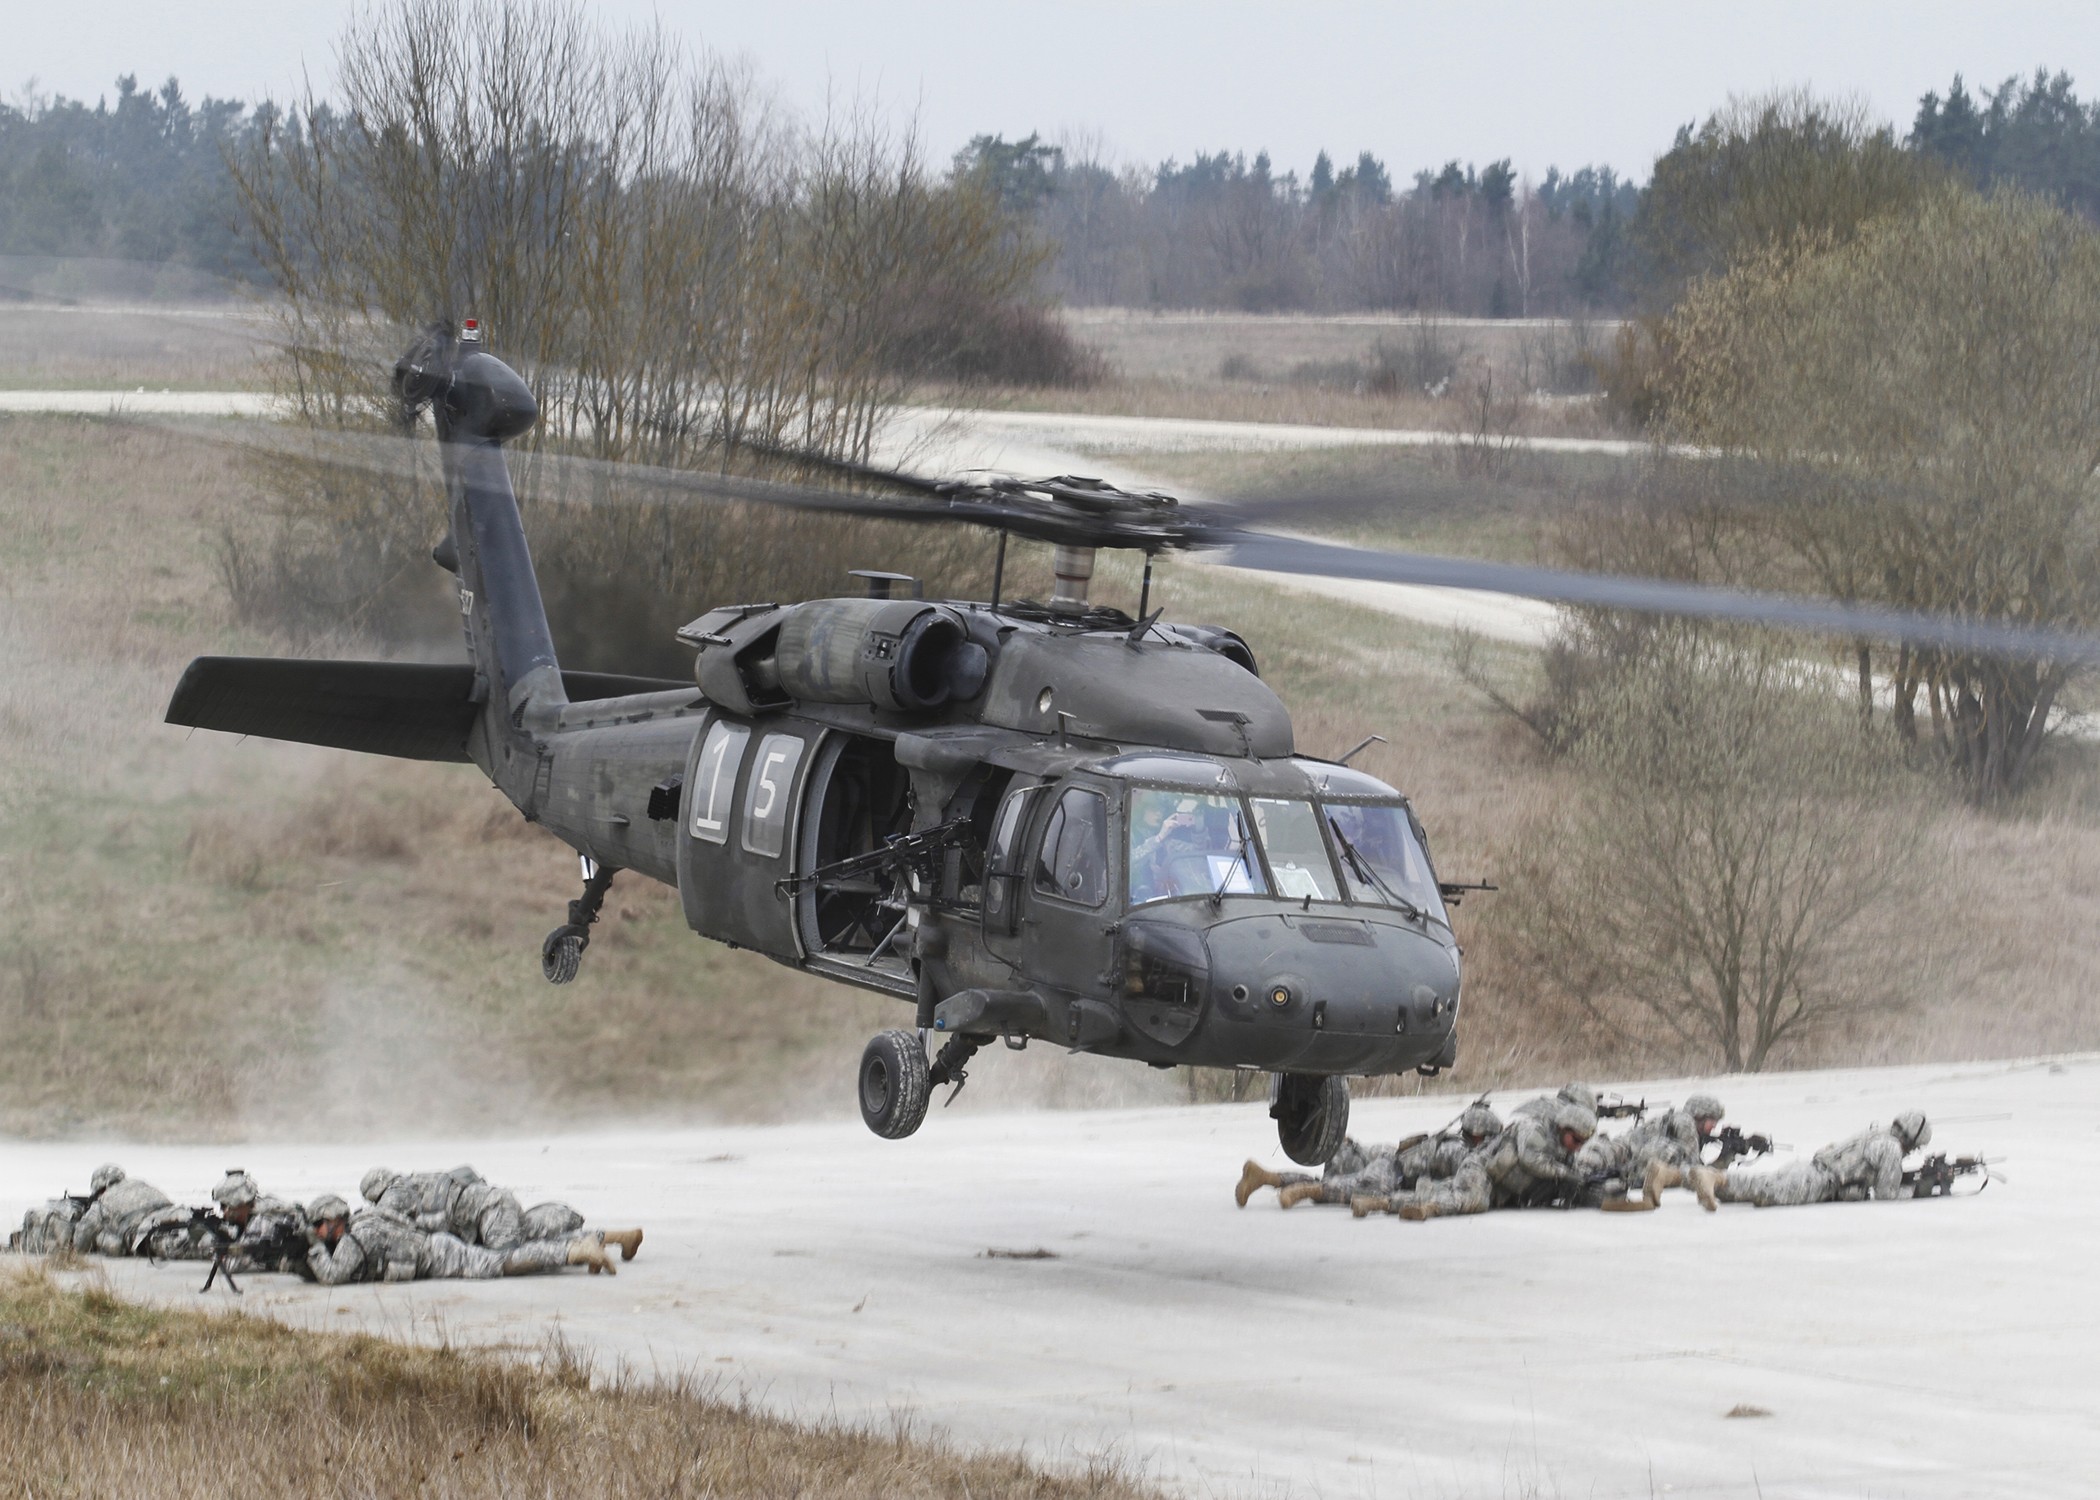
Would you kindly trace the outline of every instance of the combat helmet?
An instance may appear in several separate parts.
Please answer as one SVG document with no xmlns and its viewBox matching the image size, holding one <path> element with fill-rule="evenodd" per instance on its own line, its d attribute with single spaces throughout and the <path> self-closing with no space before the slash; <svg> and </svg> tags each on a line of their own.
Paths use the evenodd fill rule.
<svg viewBox="0 0 2100 1500">
<path fill-rule="evenodd" d="M 365 1200 L 377 1204 L 386 1192 L 399 1178 L 400 1174 L 384 1167 L 374 1167 L 366 1172 L 360 1181 L 360 1193 Z"/>
<path fill-rule="evenodd" d="M 307 1214 L 310 1225 L 318 1225 L 330 1219 L 348 1217 L 350 1210 L 344 1199 L 335 1194 L 326 1194 L 314 1200 L 308 1207 Z"/>
<path fill-rule="evenodd" d="M 90 1183 L 91 1194 L 99 1195 L 124 1181 L 127 1174 L 122 1167 L 114 1163 L 108 1163 L 97 1168 L 93 1174 Z"/>
<path fill-rule="evenodd" d="M 1908 1110 L 1895 1117 L 1893 1125 L 1907 1152 L 1921 1149 L 1930 1143 L 1932 1136 L 1931 1127 L 1923 1111 Z"/>
<path fill-rule="evenodd" d="M 1725 1106 L 1713 1095 L 1701 1093 L 1690 1096 L 1682 1107 L 1684 1113 L 1695 1119 L 1711 1119 L 1717 1122 L 1725 1117 Z"/>
<path fill-rule="evenodd" d="M 212 1191 L 211 1196 L 223 1211 L 255 1203 L 259 1196 L 259 1189 L 253 1179 L 241 1169 L 229 1169 L 225 1177 Z"/>
<path fill-rule="evenodd" d="M 1563 1102 L 1578 1107 L 1594 1116 L 1597 1105 L 1594 1089 L 1580 1082 L 1565 1084 L 1558 1092 L 1556 1097 Z"/>
<path fill-rule="evenodd" d="M 1461 1134 L 1468 1139 L 1483 1140 L 1499 1135 L 1504 1126 L 1500 1118 L 1491 1108 L 1484 1105 L 1475 1105 L 1468 1108 L 1460 1117 L 1459 1128 Z"/>
<path fill-rule="evenodd" d="M 1595 1135 L 1597 1121 L 1593 1111 L 1578 1104 L 1563 1100 L 1555 1114 L 1555 1125 L 1557 1130 L 1571 1130 L 1582 1140 L 1586 1141 Z"/>
</svg>

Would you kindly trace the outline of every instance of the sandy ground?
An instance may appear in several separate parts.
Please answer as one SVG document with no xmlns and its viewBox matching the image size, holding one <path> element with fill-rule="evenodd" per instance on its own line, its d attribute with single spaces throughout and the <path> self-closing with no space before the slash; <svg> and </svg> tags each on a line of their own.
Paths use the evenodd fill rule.
<svg viewBox="0 0 2100 1500">
<path fill-rule="evenodd" d="M 113 1158 L 184 1200 L 199 1201 L 226 1166 L 243 1165 L 280 1193 L 350 1192 L 365 1166 L 444 1167 L 465 1159 L 524 1195 L 568 1198 L 600 1224 L 644 1223 L 649 1243 L 622 1276 L 329 1290 L 255 1277 L 240 1304 L 307 1325 L 530 1347 L 552 1332 L 649 1369 L 695 1369 L 784 1412 L 885 1420 L 899 1412 L 972 1443 L 1020 1446 L 1051 1462 L 1109 1450 L 1188 1494 L 1354 1496 L 2088 1496 L 2100 1464 L 2100 1291 L 2089 1269 L 2100 1244 L 2100 1199 L 2080 1183 L 2100 1126 L 2100 1055 L 2037 1061 L 1714 1080 L 1734 1119 L 1806 1150 L 1914 1104 L 1934 1115 L 1938 1146 L 2004 1157 L 2009 1177 L 1974 1199 L 1705 1214 L 1683 1193 L 1645 1216 L 1535 1211 L 1415 1224 L 1321 1208 L 1234 1207 L 1229 1190 L 1243 1156 L 1282 1164 L 1262 1106 L 933 1118 L 910 1142 L 877 1141 L 854 1122 L 486 1141 L 276 1143 L 205 1147 L 0 1143 L 0 1211 L 10 1215 Z M 1359 1103 L 1355 1133 L 1374 1140 L 1444 1123 L 1456 1103 L 1437 1098 Z M 109 1274 L 126 1295 L 195 1305 L 198 1268 L 115 1263 Z M 1681 1099 L 1689 1083 L 1635 1084 L 1631 1094 Z"/>
</svg>

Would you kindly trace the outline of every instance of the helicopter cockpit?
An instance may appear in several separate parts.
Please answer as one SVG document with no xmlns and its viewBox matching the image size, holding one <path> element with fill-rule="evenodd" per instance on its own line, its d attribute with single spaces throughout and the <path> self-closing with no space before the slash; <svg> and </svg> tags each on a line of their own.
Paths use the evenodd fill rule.
<svg viewBox="0 0 2100 1500">
<path fill-rule="evenodd" d="M 1448 923 L 1424 841 L 1406 801 L 1384 782 L 1342 766 L 1299 760 L 1259 775 L 1245 791 L 1225 764 L 1193 757 L 1142 755 L 1116 758 L 1098 769 L 1131 782 L 1126 794 L 1126 894 L 1130 908 L 1190 897 L 1266 896 L 1283 900 L 1388 907 Z"/>
</svg>

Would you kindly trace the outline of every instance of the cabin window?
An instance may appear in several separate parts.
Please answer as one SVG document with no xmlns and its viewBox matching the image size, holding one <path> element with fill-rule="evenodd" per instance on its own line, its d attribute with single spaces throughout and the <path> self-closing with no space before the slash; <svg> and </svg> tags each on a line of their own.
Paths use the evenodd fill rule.
<svg viewBox="0 0 2100 1500">
<path fill-rule="evenodd" d="M 1250 803 L 1256 827 L 1278 895 L 1287 899 L 1338 900 L 1341 889 L 1312 804 L 1307 801 L 1256 798 Z"/>
<path fill-rule="evenodd" d="M 1099 907 L 1107 896 L 1106 801 L 1100 793 L 1079 787 L 1066 790 L 1048 818 L 1035 867 L 1034 888 L 1089 907 Z"/>
<path fill-rule="evenodd" d="M 710 726 L 696 767 L 690 798 L 692 837 L 717 845 L 727 843 L 729 814 L 739 767 L 750 735 L 749 728 L 718 720 Z"/>
<path fill-rule="evenodd" d="M 1142 788 L 1131 792 L 1129 846 L 1130 898 L 1132 905 L 1164 899 L 1222 894 L 1267 894 L 1267 881 L 1250 845 L 1245 814 L 1238 798 Z"/>
</svg>

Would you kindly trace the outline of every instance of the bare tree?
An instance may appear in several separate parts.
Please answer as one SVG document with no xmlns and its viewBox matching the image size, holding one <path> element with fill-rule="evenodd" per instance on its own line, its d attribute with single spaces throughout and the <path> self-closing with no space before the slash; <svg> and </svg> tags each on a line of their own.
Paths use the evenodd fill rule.
<svg viewBox="0 0 2100 1500">
<path fill-rule="evenodd" d="M 1875 944 L 1879 924 L 1914 857 L 1914 825 L 1889 807 L 1896 771 L 1850 718 L 1771 643 L 1729 644 L 1681 629 L 1590 697 L 1575 758 L 1584 774 L 1582 794 L 1533 832 L 1505 883 L 1513 895 L 1496 920 L 1535 972 L 1616 1032 L 1665 1042 L 1665 1051 L 1738 1070 L 1760 1070 L 1788 1046 L 1864 1007 L 1897 1002 L 1901 957 Z"/>
<path fill-rule="evenodd" d="M 519 459 L 521 496 L 543 551 L 549 599 L 627 613 L 649 600 L 645 639 L 668 640 L 668 619 L 702 588 L 747 588 L 785 597 L 841 570 L 856 530 L 691 506 L 621 481 L 616 466 L 538 465 L 535 451 L 670 467 L 754 467 L 757 450 L 788 447 L 863 458 L 898 396 L 1030 293 L 1041 253 L 981 183 L 930 174 L 912 135 L 851 109 L 809 128 L 776 113 L 746 71 L 682 49 L 659 29 L 609 31 L 572 0 L 400 0 L 355 15 L 338 49 L 343 64 L 333 100 L 312 94 L 271 119 L 234 167 L 258 250 L 281 290 L 287 329 L 284 385 L 303 415 L 319 427 L 378 423 L 392 361 L 414 327 L 478 316 L 497 350 L 531 382 L 543 419 Z M 252 599 L 298 599 L 297 577 L 325 570 L 331 546 L 357 554 L 330 592 L 377 596 L 421 550 L 407 539 L 436 504 L 396 479 L 328 478 L 299 465 L 279 465 L 280 529 L 232 547 L 228 566 Z M 935 573 L 971 575 L 973 549 L 930 539 L 919 549 Z"/>
</svg>

